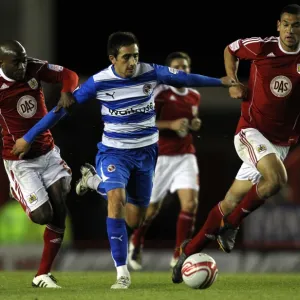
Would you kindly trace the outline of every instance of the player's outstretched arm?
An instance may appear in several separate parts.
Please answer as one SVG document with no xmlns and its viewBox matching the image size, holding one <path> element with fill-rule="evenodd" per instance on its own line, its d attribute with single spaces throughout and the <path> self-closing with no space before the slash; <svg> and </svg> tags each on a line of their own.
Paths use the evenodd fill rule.
<svg viewBox="0 0 300 300">
<path fill-rule="evenodd" d="M 76 103 L 82 104 L 88 100 L 96 97 L 96 91 L 93 77 L 90 77 L 87 81 L 80 86 L 72 93 L 62 90 L 60 99 L 58 105 L 60 106 L 53 109 L 38 122 L 21 138 L 17 140 L 11 152 L 15 155 L 20 157 L 25 155 L 30 149 L 30 145 L 38 135 L 51 128 L 61 119 L 67 115 L 67 111 L 66 110 Z"/>
<path fill-rule="evenodd" d="M 38 135 L 49 129 L 55 125 L 58 121 L 67 115 L 67 114 L 66 110 L 62 108 L 57 112 L 55 112 L 56 108 L 57 107 L 55 107 L 38 122 L 21 138 L 17 139 L 15 144 L 12 149 L 11 153 L 17 156 L 21 159 L 30 149 L 31 144 Z"/>
<path fill-rule="evenodd" d="M 221 86 L 225 87 L 229 87 L 233 86 L 237 84 L 235 80 L 229 76 L 225 76 L 220 78 L 211 77 L 193 73 L 189 74 L 185 72 L 175 69 L 163 66 L 156 65 L 155 67 L 158 80 L 162 83 L 165 84 L 177 87 L 221 87 Z"/>
</svg>

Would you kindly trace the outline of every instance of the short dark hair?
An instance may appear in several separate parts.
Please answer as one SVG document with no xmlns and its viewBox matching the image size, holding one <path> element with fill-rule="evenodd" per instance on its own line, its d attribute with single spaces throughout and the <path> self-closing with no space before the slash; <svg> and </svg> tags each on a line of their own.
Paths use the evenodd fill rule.
<svg viewBox="0 0 300 300">
<path fill-rule="evenodd" d="M 296 4 L 290 4 L 286 6 L 285 6 L 282 10 L 280 14 L 280 20 L 282 16 L 285 13 L 297 15 L 300 14 L 300 6 Z"/>
<path fill-rule="evenodd" d="M 136 37 L 132 32 L 127 32 L 119 31 L 111 34 L 108 39 L 107 47 L 107 51 L 108 55 L 113 55 L 111 56 L 117 57 L 119 53 L 119 49 L 124 46 L 128 46 L 133 44 L 137 44 L 139 48 L 139 43 Z"/>
<path fill-rule="evenodd" d="M 173 52 L 168 55 L 165 61 L 165 65 L 168 66 L 170 66 L 173 60 L 176 59 L 186 59 L 189 65 L 190 68 L 191 64 L 191 59 L 189 55 L 187 53 L 178 51 L 179 52 Z"/>
</svg>

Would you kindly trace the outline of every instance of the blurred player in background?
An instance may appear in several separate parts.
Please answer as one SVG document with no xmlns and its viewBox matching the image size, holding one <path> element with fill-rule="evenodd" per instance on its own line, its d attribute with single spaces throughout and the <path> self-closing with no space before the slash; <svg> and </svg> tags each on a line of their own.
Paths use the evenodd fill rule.
<svg viewBox="0 0 300 300">
<path fill-rule="evenodd" d="M 4 164 L 10 183 L 12 195 L 19 202 L 31 221 L 41 225 L 46 225 L 44 233 L 44 248 L 39 268 L 32 282 L 32 286 L 36 287 L 59 288 L 50 272 L 52 264 L 60 248 L 64 236 L 66 214 L 65 197 L 70 188 L 71 174 L 70 169 L 61 157 L 58 149 L 55 145 L 49 129 L 40 135 L 31 145 L 31 150 L 21 159 L 11 151 L 16 140 L 21 137 L 35 124 L 47 114 L 45 102 L 41 81 L 62 84 L 61 97 L 66 98 L 70 97 L 71 93 L 78 85 L 78 77 L 76 73 L 60 66 L 50 64 L 36 59 L 28 58 L 24 47 L 18 42 L 14 40 L 8 40 L 0 44 L 0 124 L 2 128 L 2 156 Z"/>
<path fill-rule="evenodd" d="M 108 200 L 107 232 L 113 258 L 117 272 L 117 282 L 110 287 L 114 289 L 127 289 L 131 283 L 131 278 L 127 266 L 128 244 L 128 231 L 140 226 L 145 216 L 146 210 L 149 204 L 152 188 L 152 182 L 157 159 L 157 152 L 158 130 L 155 123 L 156 117 L 154 106 L 153 91 L 158 84 L 167 84 L 179 87 L 186 86 L 233 86 L 236 82 L 228 77 L 214 78 L 196 74 L 189 74 L 173 68 L 147 63 L 139 63 L 139 42 L 132 32 L 115 32 L 109 36 L 107 47 L 108 55 L 111 65 L 91 77 L 74 92 L 74 100 L 70 101 L 63 99 L 59 102 L 58 107 L 49 113 L 21 139 L 17 140 L 13 150 L 15 154 L 26 153 L 35 137 L 46 129 L 51 127 L 62 117 L 67 113 L 59 107 L 67 108 L 76 103 L 82 104 L 91 99 L 98 99 L 101 106 L 102 119 L 104 123 L 104 129 L 101 142 L 98 143 L 98 153 L 96 157 L 96 171 L 89 163 L 81 168 L 82 177 L 77 186 L 80 195 L 90 189 L 96 190 L 104 195 Z"/>
<path fill-rule="evenodd" d="M 176 88 L 165 85 L 159 85 L 154 92 L 155 107 L 157 115 L 156 124 L 159 130 L 159 154 L 154 179 L 152 193 L 144 224 L 133 232 L 129 246 L 129 265 L 135 270 L 142 270 L 142 261 L 141 252 L 144 245 L 145 234 L 150 225 L 159 212 L 162 202 L 168 192 L 177 193 L 180 201 L 181 209 L 177 221 L 175 249 L 170 264 L 172 268 L 176 264 L 179 254 L 179 248 L 183 241 L 191 237 L 193 232 L 198 200 L 198 192 L 199 188 L 198 179 L 199 172 L 195 152 L 195 148 L 193 144 L 193 137 L 189 130 L 198 131 L 201 126 L 201 121 L 198 117 L 198 109 L 200 102 L 200 96 L 199 92 L 191 88 Z M 191 59 L 188 54 L 181 52 L 172 52 L 166 59 L 166 66 L 190 73 L 191 63 Z"/>
<path fill-rule="evenodd" d="M 279 191 L 287 184 L 287 174 L 283 162 L 288 153 L 290 146 L 296 144 L 300 134 L 300 5 L 292 4 L 283 8 L 276 26 L 280 37 L 238 39 L 226 47 L 224 53 L 225 68 L 228 76 L 237 79 L 238 63 L 240 59 L 252 60 L 248 88 L 241 84 L 230 88 L 229 93 L 232 98 L 244 100 L 241 105 L 241 116 L 237 126 L 234 144 L 237 152 L 243 163 L 236 176 L 235 180 L 223 200 L 212 209 L 203 227 L 191 241 L 185 241 L 181 247 L 182 254 L 173 270 L 172 279 L 174 283 L 182 282 L 181 267 L 186 257 L 200 251 L 212 240 L 217 239 L 220 246 L 225 252 L 229 252 L 233 249 L 237 232 L 242 220 L 252 212 L 264 204 L 265 200 Z"/>
</svg>

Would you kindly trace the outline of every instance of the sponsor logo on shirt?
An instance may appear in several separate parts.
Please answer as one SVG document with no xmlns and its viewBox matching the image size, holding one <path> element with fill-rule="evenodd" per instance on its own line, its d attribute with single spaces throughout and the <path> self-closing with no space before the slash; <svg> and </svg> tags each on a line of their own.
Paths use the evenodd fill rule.
<svg viewBox="0 0 300 300">
<path fill-rule="evenodd" d="M 154 110 L 154 105 L 152 102 L 150 103 L 144 107 L 138 108 L 129 108 L 125 110 L 109 109 L 109 111 L 110 115 L 115 116 L 124 116 L 133 114 L 138 113 L 147 113 L 153 110 Z"/>
<path fill-rule="evenodd" d="M 25 118 L 30 118 L 35 115 L 35 114 L 37 110 L 37 102 L 35 98 L 29 95 L 25 95 L 20 98 L 17 103 L 17 110 L 20 116 L 24 117 Z"/>
<path fill-rule="evenodd" d="M 277 97 L 284 97 L 288 95 L 291 92 L 292 88 L 292 83 L 290 79 L 288 77 L 280 75 L 281 76 L 275 76 L 277 77 L 273 78 L 270 84 L 270 89 L 273 94 Z"/>
</svg>

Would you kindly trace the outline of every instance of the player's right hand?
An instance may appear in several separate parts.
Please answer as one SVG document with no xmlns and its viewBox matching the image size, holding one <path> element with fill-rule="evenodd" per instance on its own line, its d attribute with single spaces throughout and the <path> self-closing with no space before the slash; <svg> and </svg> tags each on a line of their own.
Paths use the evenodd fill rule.
<svg viewBox="0 0 300 300">
<path fill-rule="evenodd" d="M 238 85 L 230 87 L 229 90 L 229 94 L 231 98 L 236 99 L 243 99 L 247 97 L 247 87 L 241 83 L 238 84 Z"/>
<path fill-rule="evenodd" d="M 76 102 L 72 93 L 70 92 L 61 92 L 61 96 L 59 100 L 55 110 L 54 111 L 54 112 L 58 112 L 61 108 L 63 108 L 67 110 Z"/>
<path fill-rule="evenodd" d="M 180 118 L 175 120 L 170 123 L 170 129 L 174 131 L 186 131 L 188 127 L 189 122 L 187 118 Z"/>
<path fill-rule="evenodd" d="M 223 76 L 225 77 L 221 77 L 220 79 L 222 83 L 223 86 L 225 87 L 229 87 L 234 86 L 238 84 L 236 80 L 228 76 Z"/>
<path fill-rule="evenodd" d="M 20 139 L 17 139 L 14 145 L 12 151 L 11 149 L 11 153 L 19 157 L 19 159 L 23 159 L 24 155 L 30 150 L 31 145 L 23 138 L 18 138 Z"/>
</svg>

